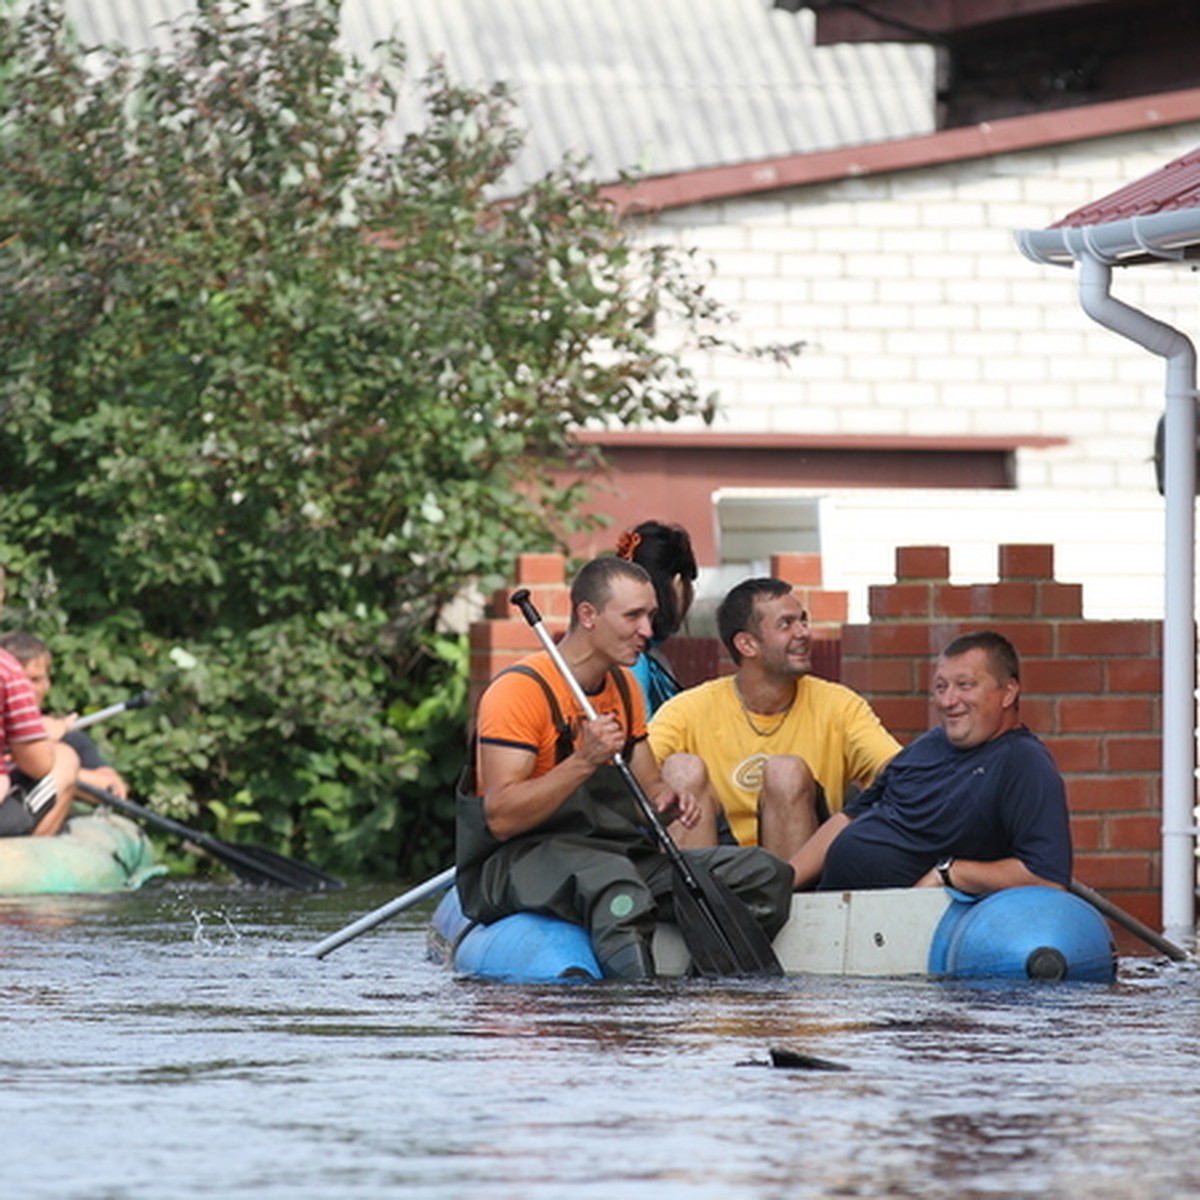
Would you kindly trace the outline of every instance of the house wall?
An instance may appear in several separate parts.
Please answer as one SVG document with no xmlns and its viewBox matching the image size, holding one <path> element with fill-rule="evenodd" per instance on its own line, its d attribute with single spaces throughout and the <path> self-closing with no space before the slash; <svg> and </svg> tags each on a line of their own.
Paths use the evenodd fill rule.
<svg viewBox="0 0 1200 1200">
<path fill-rule="evenodd" d="M 743 334 L 755 343 L 803 338 L 807 346 L 788 368 L 716 353 L 687 361 L 722 398 L 719 428 L 782 434 L 1031 435 L 1066 438 L 1063 445 L 1017 451 L 1017 501 L 1001 499 L 1026 523 L 1046 511 L 1060 556 L 1089 591 L 1118 602 L 1103 615 L 1161 615 L 1161 568 L 1138 554 L 1126 582 L 1119 557 L 1106 550 L 1097 529 L 1113 518 L 1123 544 L 1161 547 L 1161 509 L 1151 459 L 1155 425 L 1163 405 L 1164 373 L 1162 361 L 1090 321 L 1078 307 L 1074 271 L 1032 264 L 1014 247 L 1014 230 L 1049 226 L 1068 212 L 1158 168 L 1200 141 L 1200 123 L 1193 123 L 840 180 L 667 210 L 642 219 L 645 238 L 697 247 L 713 261 L 710 291 L 740 313 Z M 929 499 L 892 492 L 850 504 L 837 528 L 874 564 L 889 560 L 897 546 L 930 537 Z M 1189 266 L 1117 270 L 1113 293 L 1194 335 L 1197 331 L 1197 290 Z M 959 552 L 992 556 L 1000 542 L 1016 539 L 999 521 L 982 521 L 945 539 Z M 827 581 L 850 591 L 852 612 L 865 612 L 864 585 L 837 556 L 827 559 Z M 857 481 L 850 478 L 845 489 L 817 489 L 822 494 L 846 496 Z"/>
</svg>

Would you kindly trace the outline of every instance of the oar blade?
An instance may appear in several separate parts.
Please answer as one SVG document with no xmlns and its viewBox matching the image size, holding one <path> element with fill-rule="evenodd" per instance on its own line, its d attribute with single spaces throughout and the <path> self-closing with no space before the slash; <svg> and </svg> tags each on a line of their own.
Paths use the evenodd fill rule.
<svg viewBox="0 0 1200 1200">
<path fill-rule="evenodd" d="M 313 891 L 331 891 L 344 889 L 344 882 L 304 862 L 286 856 L 263 846 L 238 843 L 235 849 L 252 860 L 263 869 L 258 874 L 268 874 L 270 882 L 298 890 Z"/>
<path fill-rule="evenodd" d="M 777 977 L 785 974 L 769 939 L 746 904 L 722 880 L 693 864 L 689 864 L 696 887 L 695 892 L 680 874 L 675 875 L 673 895 L 676 919 L 696 972 L 707 978 L 732 977 Z"/>
</svg>

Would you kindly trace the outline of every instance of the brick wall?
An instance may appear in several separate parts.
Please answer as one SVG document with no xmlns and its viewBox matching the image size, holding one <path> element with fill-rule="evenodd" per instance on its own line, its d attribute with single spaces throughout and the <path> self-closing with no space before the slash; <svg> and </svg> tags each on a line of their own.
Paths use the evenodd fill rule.
<svg viewBox="0 0 1200 1200">
<path fill-rule="evenodd" d="M 1047 743 L 1066 779 L 1076 853 L 1075 875 L 1151 926 L 1160 929 L 1161 807 L 1161 622 L 1140 620 L 1097 621 L 1082 618 L 1082 587 L 1055 579 L 1054 548 L 1047 545 L 1001 545 L 998 551 L 998 581 L 978 584 L 950 584 L 950 551 L 944 546 L 904 546 L 896 551 L 895 581 L 871 587 L 868 623 L 845 625 L 846 593 L 824 590 L 818 555 L 779 555 L 772 559 L 771 572 L 792 582 L 814 618 L 819 673 L 841 680 L 867 697 L 896 736 L 906 742 L 937 722 L 928 694 L 931 663 L 943 646 L 959 633 L 993 627 L 1011 638 L 1022 658 L 1022 718 Z M 507 599 L 516 587 L 528 587 L 552 635 L 564 633 L 570 613 L 565 559 L 555 554 L 520 555 L 513 586 L 494 595 L 485 619 L 471 625 L 471 693 L 476 699 L 489 677 L 539 646 L 535 635 Z M 726 654 L 714 639 L 687 639 L 677 666 L 686 684 L 732 669 Z M 1139 953 L 1145 949 L 1117 930 L 1122 949 Z"/>
</svg>

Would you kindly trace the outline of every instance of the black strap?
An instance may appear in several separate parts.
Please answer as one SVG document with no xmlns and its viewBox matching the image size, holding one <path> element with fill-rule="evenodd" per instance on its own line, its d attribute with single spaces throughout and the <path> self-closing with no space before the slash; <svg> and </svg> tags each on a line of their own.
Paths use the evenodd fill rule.
<svg viewBox="0 0 1200 1200">
<path fill-rule="evenodd" d="M 515 672 L 537 679 L 546 697 L 553 723 L 558 734 L 556 745 L 556 762 L 561 762 L 574 751 L 574 733 L 570 725 L 565 719 L 550 684 L 535 670 L 525 664 L 518 664 L 500 673 Z M 625 712 L 625 726 L 627 731 L 632 731 L 633 725 L 632 697 L 626 676 L 619 668 L 613 668 L 611 672 L 615 679 Z M 632 748 L 632 735 L 627 737 L 623 756 L 628 757 Z"/>
<path fill-rule="evenodd" d="M 570 725 L 565 719 L 552 689 L 549 684 L 538 672 L 523 664 L 517 664 L 500 673 L 519 673 L 535 679 L 542 688 L 549 707 L 551 718 L 558 735 L 556 744 L 555 763 L 564 761 L 574 751 L 574 734 Z"/>
</svg>

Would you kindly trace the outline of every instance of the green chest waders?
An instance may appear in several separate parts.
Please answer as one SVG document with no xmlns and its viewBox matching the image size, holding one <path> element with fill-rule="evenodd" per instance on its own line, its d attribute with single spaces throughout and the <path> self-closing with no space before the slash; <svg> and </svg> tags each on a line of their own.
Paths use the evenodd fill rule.
<svg viewBox="0 0 1200 1200">
<path fill-rule="evenodd" d="M 541 912 L 581 924 L 589 930 L 597 956 L 606 974 L 637 978 L 653 972 L 648 947 L 656 912 L 655 899 L 638 869 L 639 861 L 648 864 L 658 856 L 657 846 L 642 824 L 641 815 L 615 767 L 603 766 L 564 801 L 552 816 L 532 831 L 501 842 L 488 831 L 470 767 L 463 775 L 456 793 L 456 877 L 464 912 L 476 921 L 489 922 L 519 911 Z M 545 692 L 558 737 L 558 762 L 573 751 L 573 734 L 546 682 L 527 667 L 512 668 L 537 678 Z M 623 677 L 618 673 L 629 728 L 630 702 Z"/>
</svg>

